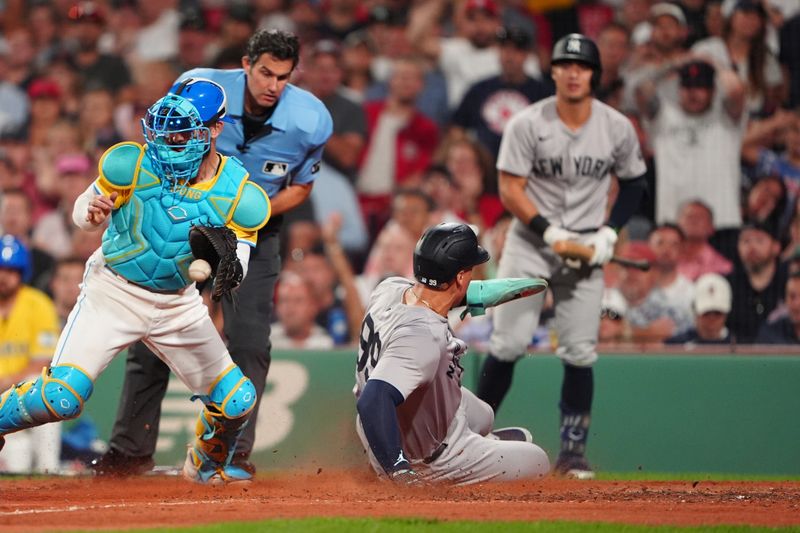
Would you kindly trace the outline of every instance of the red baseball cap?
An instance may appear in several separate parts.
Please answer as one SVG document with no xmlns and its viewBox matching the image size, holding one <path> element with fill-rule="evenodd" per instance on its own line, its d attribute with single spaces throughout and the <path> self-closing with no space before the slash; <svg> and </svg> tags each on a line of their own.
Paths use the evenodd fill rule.
<svg viewBox="0 0 800 533">
<path fill-rule="evenodd" d="M 45 98 L 59 99 L 61 96 L 61 88 L 55 81 L 45 78 L 39 78 L 32 81 L 28 88 L 28 95 L 30 99 Z"/>
<path fill-rule="evenodd" d="M 480 10 L 493 17 L 499 16 L 499 10 L 494 0 L 467 0 L 465 11 L 468 15 L 475 11 Z"/>
<path fill-rule="evenodd" d="M 619 257 L 635 260 L 646 260 L 652 262 L 656 261 L 656 257 L 655 254 L 650 247 L 645 241 L 630 241 L 622 246 L 618 253 Z"/>
</svg>

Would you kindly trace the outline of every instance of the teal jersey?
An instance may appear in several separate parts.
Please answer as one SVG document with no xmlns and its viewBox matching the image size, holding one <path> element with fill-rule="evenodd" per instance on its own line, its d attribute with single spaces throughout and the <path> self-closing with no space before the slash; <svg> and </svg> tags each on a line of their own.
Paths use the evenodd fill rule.
<svg viewBox="0 0 800 533">
<path fill-rule="evenodd" d="M 94 185 L 98 194 L 109 195 L 113 192 L 118 193 L 108 227 L 103 235 L 102 250 L 106 262 L 117 274 L 134 283 L 158 291 L 176 290 L 192 284 L 187 270 L 194 259 L 188 241 L 189 231 L 192 225 L 230 226 L 242 241 L 254 246 L 258 229 L 266 223 L 270 214 L 270 205 L 265 193 L 256 185 L 248 181 L 248 173 L 237 159 L 222 156 L 216 175 L 210 180 L 191 186 L 169 184 L 157 176 L 144 153 L 145 146 L 129 142 L 116 145 L 107 150 L 100 162 L 100 174 Z"/>
</svg>

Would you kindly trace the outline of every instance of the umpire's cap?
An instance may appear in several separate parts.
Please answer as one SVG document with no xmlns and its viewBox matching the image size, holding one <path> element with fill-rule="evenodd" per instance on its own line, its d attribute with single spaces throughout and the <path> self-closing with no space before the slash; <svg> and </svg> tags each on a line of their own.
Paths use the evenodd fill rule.
<svg viewBox="0 0 800 533">
<path fill-rule="evenodd" d="M 564 62 L 579 62 L 590 66 L 594 72 L 592 79 L 592 87 L 596 89 L 599 84 L 602 67 L 598 47 L 592 40 L 581 34 L 573 33 L 565 36 L 558 40 L 553 48 L 551 60 L 552 65 Z"/>
<path fill-rule="evenodd" d="M 460 223 L 441 223 L 427 229 L 418 242 L 415 248 L 413 262 L 415 278 L 421 283 L 433 288 L 441 288 L 455 278 L 459 271 L 468 269 L 485 262 L 489 260 L 489 253 L 479 245 L 477 235 L 468 225 Z"/>
</svg>

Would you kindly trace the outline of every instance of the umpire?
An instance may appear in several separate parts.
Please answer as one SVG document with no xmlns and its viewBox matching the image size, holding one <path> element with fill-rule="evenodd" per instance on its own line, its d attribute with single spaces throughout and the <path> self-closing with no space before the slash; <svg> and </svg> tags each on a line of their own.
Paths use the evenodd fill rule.
<svg viewBox="0 0 800 533">
<path fill-rule="evenodd" d="M 271 200 L 272 216 L 269 223 L 259 232 L 257 245 L 250 256 L 248 273 L 237 292 L 235 306 L 229 298 L 223 301 L 224 330 L 232 358 L 256 387 L 258 399 L 249 424 L 239 439 L 232 462 L 253 474 L 256 467 L 248 460 L 253 448 L 258 411 L 270 364 L 270 326 L 274 286 L 280 270 L 279 237 L 283 214 L 295 208 L 309 196 L 322 156 L 324 146 L 332 132 L 332 119 L 324 105 L 312 95 L 288 82 L 299 61 L 300 45 L 296 35 L 281 30 L 260 30 L 249 39 L 241 69 L 224 70 L 200 68 L 183 73 L 170 91 L 179 94 L 190 78 L 205 78 L 219 83 L 225 90 L 227 97 L 227 115 L 235 122 L 225 127 L 217 142 L 217 149 L 225 155 L 237 157 L 245 166 L 253 180 L 266 191 Z M 93 465 L 96 474 L 126 475 L 142 473 L 152 469 L 162 401 L 168 384 L 169 368 L 142 344 L 131 346 L 127 360 L 124 386 L 108 452 Z"/>
</svg>

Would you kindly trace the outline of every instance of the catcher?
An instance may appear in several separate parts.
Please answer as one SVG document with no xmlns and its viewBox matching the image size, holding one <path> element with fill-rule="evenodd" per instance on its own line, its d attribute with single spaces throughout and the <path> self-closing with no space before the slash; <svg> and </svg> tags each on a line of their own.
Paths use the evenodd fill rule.
<svg viewBox="0 0 800 533">
<path fill-rule="evenodd" d="M 461 386 L 462 367 L 460 361 L 467 351 L 466 343 L 454 336 L 448 324 L 448 312 L 454 307 L 466 304 L 465 314 L 481 315 L 489 307 L 546 290 L 547 282 L 540 279 L 507 279 L 472 281 L 472 268 L 490 259 L 489 255 L 478 243 L 475 233 L 465 224 L 443 223 L 428 229 L 416 245 L 413 261 L 416 283 L 396 277 L 383 281 L 373 292 L 362 326 L 356 373 L 357 431 L 375 472 L 402 484 L 445 482 L 458 484 L 540 478 L 549 472 L 547 453 L 532 442 L 531 433 L 523 428 L 506 428 L 493 431 L 494 415 L 491 407 Z"/>
<path fill-rule="evenodd" d="M 215 143 L 224 126 L 226 97 L 222 88 L 212 81 L 195 79 L 176 94 L 168 94 L 149 108 L 142 122 L 146 146 L 131 142 L 120 143 L 106 150 L 99 163 L 99 178 L 75 201 L 73 222 L 86 232 L 105 228 L 101 246 L 87 262 L 80 295 L 61 334 L 51 363 L 36 380 L 18 383 L 0 395 L 0 447 L 6 434 L 50 422 L 76 418 L 93 391 L 93 382 L 118 352 L 141 339 L 154 351 L 205 405 L 197 422 L 196 437 L 188 452 L 183 471 L 186 478 L 201 483 L 223 483 L 249 480 L 250 474 L 229 464 L 238 434 L 246 424 L 257 396 L 253 384 L 232 361 L 187 270 L 198 257 L 210 262 L 214 276 L 213 294 L 216 299 L 232 292 L 246 274 L 250 247 L 256 243 L 257 232 L 270 218 L 270 202 L 262 189 L 248 180 L 248 174 L 237 160 L 219 155 Z"/>
</svg>

